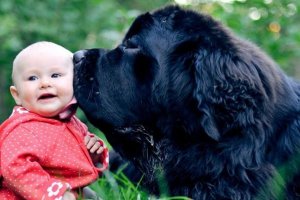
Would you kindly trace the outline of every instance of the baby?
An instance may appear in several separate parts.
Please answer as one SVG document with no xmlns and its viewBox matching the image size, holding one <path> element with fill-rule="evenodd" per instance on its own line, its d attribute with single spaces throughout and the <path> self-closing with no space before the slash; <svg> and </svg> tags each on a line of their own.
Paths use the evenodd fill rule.
<svg viewBox="0 0 300 200">
<path fill-rule="evenodd" d="M 78 198 L 82 191 L 83 187 L 95 181 L 108 166 L 108 151 L 103 142 L 96 136 L 88 132 L 87 128 L 74 114 L 76 110 L 76 101 L 73 96 L 73 72 L 72 53 L 61 46 L 50 42 L 37 42 L 22 50 L 16 57 L 13 63 L 12 77 L 13 81 L 10 91 L 16 103 L 11 116 L 0 126 L 0 200 L 24 199 L 33 200 L 37 199 L 41 200 L 54 199 L 72 200 Z"/>
</svg>

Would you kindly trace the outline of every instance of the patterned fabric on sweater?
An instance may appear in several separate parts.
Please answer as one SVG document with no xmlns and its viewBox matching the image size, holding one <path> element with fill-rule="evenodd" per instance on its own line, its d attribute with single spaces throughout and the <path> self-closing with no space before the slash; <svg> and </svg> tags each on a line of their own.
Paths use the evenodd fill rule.
<svg viewBox="0 0 300 200">
<path fill-rule="evenodd" d="M 88 134 L 92 135 L 88 131 L 86 126 L 74 115 L 68 120 L 61 121 L 53 118 L 45 118 L 30 112 L 21 106 L 16 106 L 13 111 L 12 115 L 0 126 L 0 176 L 1 180 L 0 197 L 1 200 L 27 199 L 29 200 L 44 199 L 60 199 L 66 190 L 70 190 L 74 191 L 95 181 L 108 166 L 108 150 L 107 147 L 99 157 L 99 162 L 103 165 L 99 168 L 95 167 L 84 143 L 84 136 Z M 104 141 L 99 141 L 102 145 Z"/>
</svg>

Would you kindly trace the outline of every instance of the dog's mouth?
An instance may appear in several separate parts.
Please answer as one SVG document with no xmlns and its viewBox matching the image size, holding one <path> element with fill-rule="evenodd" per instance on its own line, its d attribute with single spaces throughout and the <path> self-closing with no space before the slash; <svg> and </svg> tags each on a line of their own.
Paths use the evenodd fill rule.
<svg viewBox="0 0 300 200">
<path fill-rule="evenodd" d="M 140 143 L 142 142 L 146 142 L 152 146 L 154 145 L 154 139 L 152 133 L 153 132 L 148 129 L 147 129 L 142 125 L 131 125 L 133 126 L 129 126 L 117 127 L 113 129 L 113 132 L 122 135 L 126 135 L 126 137 L 130 138 L 133 140 L 135 140 Z"/>
<path fill-rule="evenodd" d="M 126 126 L 115 128 L 113 134 L 115 134 L 115 137 L 121 139 L 122 137 L 122 140 L 128 142 L 128 143 L 130 147 L 126 151 L 124 156 L 133 157 L 133 161 L 141 171 L 145 171 L 145 163 L 142 161 L 145 160 L 149 163 L 153 163 L 153 166 L 158 166 L 161 161 L 163 155 L 160 153 L 162 153 L 159 142 L 157 143 L 153 134 L 153 131 L 147 128 L 140 124 L 137 125 L 127 126 Z"/>
</svg>

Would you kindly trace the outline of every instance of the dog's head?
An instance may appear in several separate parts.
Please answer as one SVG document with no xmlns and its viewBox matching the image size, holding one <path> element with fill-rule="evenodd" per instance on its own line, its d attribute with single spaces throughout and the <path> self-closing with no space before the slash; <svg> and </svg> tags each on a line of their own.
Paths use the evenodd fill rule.
<svg viewBox="0 0 300 200">
<path fill-rule="evenodd" d="M 174 129 L 191 134 L 197 132 L 216 140 L 231 130 L 247 126 L 256 123 L 256 118 L 260 117 L 262 113 L 270 111 L 275 99 L 274 83 L 279 80 L 274 63 L 255 46 L 236 37 L 218 22 L 209 16 L 185 10 L 175 6 L 170 6 L 151 13 L 145 13 L 136 19 L 128 31 L 122 43 L 112 50 L 96 49 L 82 50 L 74 54 L 75 72 L 74 84 L 75 90 L 75 95 L 81 107 L 91 122 L 104 131 L 117 127 L 124 127 L 139 124 L 151 127 L 156 127 L 161 131 L 170 132 Z"/>
</svg>

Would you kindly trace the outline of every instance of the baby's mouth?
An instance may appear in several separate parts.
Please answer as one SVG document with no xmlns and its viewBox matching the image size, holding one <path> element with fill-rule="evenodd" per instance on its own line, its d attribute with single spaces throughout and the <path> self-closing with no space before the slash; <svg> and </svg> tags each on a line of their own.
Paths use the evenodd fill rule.
<svg viewBox="0 0 300 200">
<path fill-rule="evenodd" d="M 45 100 L 50 99 L 56 97 L 56 95 L 50 94 L 45 94 L 41 95 L 38 99 L 39 100 Z"/>
</svg>

